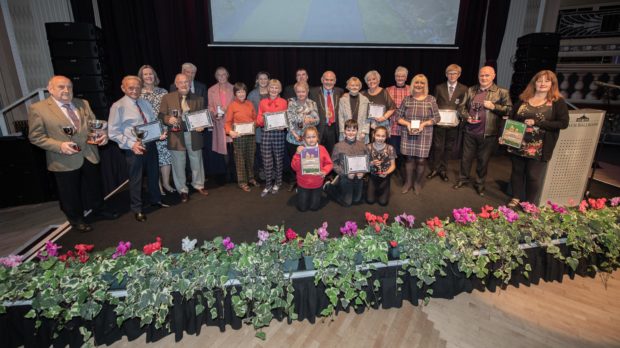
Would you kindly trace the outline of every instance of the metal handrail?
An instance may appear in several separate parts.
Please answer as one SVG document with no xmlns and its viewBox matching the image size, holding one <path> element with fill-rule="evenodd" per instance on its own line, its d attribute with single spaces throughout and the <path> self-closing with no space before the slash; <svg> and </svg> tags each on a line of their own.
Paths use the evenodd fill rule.
<svg viewBox="0 0 620 348">
<path fill-rule="evenodd" d="M 38 88 L 19 99 L 8 106 L 0 110 L 1 117 L 0 118 L 0 134 L 5 136 L 9 134 L 9 129 L 6 122 L 5 118 L 5 114 L 10 111 L 26 102 L 36 95 L 38 95 L 39 101 L 45 99 L 45 94 L 48 90 L 45 88 Z"/>
</svg>

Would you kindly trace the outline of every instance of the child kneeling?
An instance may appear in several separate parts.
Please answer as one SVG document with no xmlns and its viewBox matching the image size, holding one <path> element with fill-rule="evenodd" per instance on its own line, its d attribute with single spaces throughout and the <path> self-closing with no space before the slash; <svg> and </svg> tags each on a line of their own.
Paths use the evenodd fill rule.
<svg viewBox="0 0 620 348">
<path fill-rule="evenodd" d="M 304 144 L 297 147 L 296 153 L 293 157 L 291 164 L 292 169 L 296 172 L 297 187 L 297 209 L 303 213 L 309 209 L 315 211 L 319 209 L 324 177 L 331 171 L 333 166 L 332 161 L 326 149 L 322 145 L 318 145 L 318 132 L 315 127 L 311 126 L 304 130 L 303 136 Z M 310 162 L 318 160 L 320 170 L 315 173 L 303 174 L 302 161 L 306 161 Z"/>
<path fill-rule="evenodd" d="M 345 174 L 345 156 L 362 156 L 367 155 L 367 150 L 365 144 L 361 141 L 357 140 L 358 124 L 356 120 L 348 119 L 345 123 L 345 136 L 344 140 L 337 143 L 334 148 L 332 154 L 333 168 L 338 176 L 331 182 L 326 183 L 325 190 L 330 197 L 343 206 L 347 207 L 361 202 L 362 198 L 363 184 L 363 177 L 366 173 L 359 173 Z"/>
<path fill-rule="evenodd" d="M 388 205 L 390 194 L 390 176 L 396 167 L 395 161 L 396 157 L 396 153 L 393 147 L 386 143 L 388 133 L 386 128 L 382 126 L 377 126 L 374 131 L 373 142 L 367 145 L 367 149 L 370 155 L 370 174 L 368 184 L 366 199 L 368 204 L 372 204 L 376 202 L 383 206 Z"/>
</svg>

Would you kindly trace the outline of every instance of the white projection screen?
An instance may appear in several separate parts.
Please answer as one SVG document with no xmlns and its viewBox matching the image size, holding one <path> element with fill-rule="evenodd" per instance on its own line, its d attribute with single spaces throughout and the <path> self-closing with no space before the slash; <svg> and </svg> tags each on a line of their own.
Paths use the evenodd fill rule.
<svg viewBox="0 0 620 348">
<path fill-rule="evenodd" d="M 459 0 L 210 0 L 211 46 L 297 46 L 382 47 L 412 47 L 455 48 L 455 39 L 459 10 Z"/>
</svg>

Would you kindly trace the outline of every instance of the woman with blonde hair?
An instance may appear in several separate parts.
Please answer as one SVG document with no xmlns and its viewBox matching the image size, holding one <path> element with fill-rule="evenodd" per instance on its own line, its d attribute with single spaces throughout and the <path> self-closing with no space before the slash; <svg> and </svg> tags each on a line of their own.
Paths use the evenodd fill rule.
<svg viewBox="0 0 620 348">
<path fill-rule="evenodd" d="M 365 144 L 369 142 L 369 134 L 370 126 L 367 119 L 370 102 L 366 96 L 360 93 L 362 84 L 359 78 L 355 77 L 351 77 L 347 81 L 346 89 L 349 91 L 340 98 L 340 106 L 338 112 L 339 136 L 339 141 L 343 141 L 345 137 L 345 130 L 344 125 L 347 119 L 353 119 L 357 121 L 359 130 L 358 131 L 358 140 L 363 141 Z"/>
<path fill-rule="evenodd" d="M 568 108 L 559 91 L 557 77 L 551 70 L 542 70 L 533 77 L 519 97 L 519 102 L 515 106 L 510 118 L 516 121 L 523 122 L 527 127 L 520 148 L 508 147 L 507 151 L 512 154 L 511 159 L 512 163 L 511 184 L 514 196 L 507 205 L 512 208 L 517 207 L 522 199 L 526 199 L 529 203 L 537 203 L 539 196 L 544 175 L 548 162 L 551 158 L 561 129 L 567 128 L 569 123 Z"/>
<path fill-rule="evenodd" d="M 429 94 L 428 81 L 425 75 L 419 74 L 414 76 L 411 82 L 411 95 L 405 98 L 396 112 L 396 116 L 400 125 L 403 126 L 401 132 L 401 154 L 406 155 L 405 170 L 405 182 L 402 191 L 405 195 L 413 186 L 416 196 L 420 193 L 422 186 L 422 181 L 426 168 L 426 164 L 432 141 L 433 129 L 433 125 L 440 121 L 440 117 L 437 104 L 435 98 Z"/>
</svg>

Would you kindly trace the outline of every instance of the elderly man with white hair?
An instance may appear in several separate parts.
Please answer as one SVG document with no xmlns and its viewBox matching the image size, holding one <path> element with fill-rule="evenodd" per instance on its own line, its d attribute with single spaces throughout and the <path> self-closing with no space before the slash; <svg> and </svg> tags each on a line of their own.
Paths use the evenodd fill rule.
<svg viewBox="0 0 620 348">
<path fill-rule="evenodd" d="M 207 99 L 207 89 L 206 84 L 199 81 L 195 80 L 195 78 L 197 71 L 197 67 L 193 63 L 188 62 L 181 64 L 181 73 L 188 77 L 191 92 L 196 95 L 203 97 L 206 102 Z M 177 90 L 175 83 L 172 83 L 169 89 L 170 93 Z"/>
</svg>

